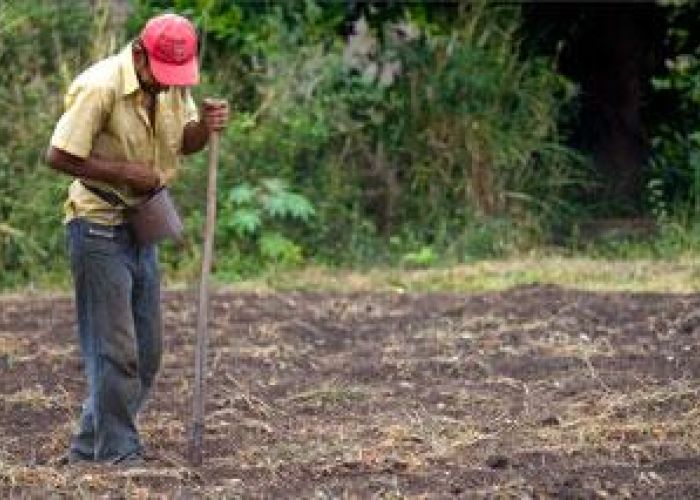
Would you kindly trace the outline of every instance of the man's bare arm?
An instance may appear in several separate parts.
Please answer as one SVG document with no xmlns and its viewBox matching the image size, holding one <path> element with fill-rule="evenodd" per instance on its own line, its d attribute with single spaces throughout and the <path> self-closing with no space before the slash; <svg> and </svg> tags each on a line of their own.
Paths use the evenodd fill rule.
<svg viewBox="0 0 700 500">
<path fill-rule="evenodd" d="M 54 169 L 63 173 L 79 178 L 101 181 L 113 184 L 127 184 L 139 193 L 147 193 L 160 186 L 160 179 L 150 168 L 142 164 L 102 159 L 91 156 L 85 159 L 72 155 L 58 148 L 50 146 L 46 154 L 46 161 Z"/>
</svg>

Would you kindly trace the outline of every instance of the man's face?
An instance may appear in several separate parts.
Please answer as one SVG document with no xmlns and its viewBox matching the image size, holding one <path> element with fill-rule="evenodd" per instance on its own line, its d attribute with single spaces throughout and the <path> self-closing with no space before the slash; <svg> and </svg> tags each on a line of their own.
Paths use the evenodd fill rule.
<svg viewBox="0 0 700 500">
<path fill-rule="evenodd" d="M 152 73 L 148 61 L 148 56 L 145 49 L 139 44 L 134 52 L 134 56 L 135 66 L 139 81 L 142 89 L 152 94 L 163 92 L 168 90 L 170 86 L 163 85 L 158 82 Z"/>
<path fill-rule="evenodd" d="M 166 91 L 169 89 L 169 86 L 165 86 L 160 84 L 151 73 L 150 68 L 146 64 L 146 69 L 142 85 L 146 91 L 154 94 Z"/>
</svg>

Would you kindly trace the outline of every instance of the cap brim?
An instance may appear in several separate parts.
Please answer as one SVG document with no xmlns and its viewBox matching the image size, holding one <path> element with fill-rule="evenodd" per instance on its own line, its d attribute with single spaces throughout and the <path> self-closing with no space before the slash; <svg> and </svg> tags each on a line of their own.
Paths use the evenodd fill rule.
<svg viewBox="0 0 700 500">
<path fill-rule="evenodd" d="M 198 69 L 198 61 L 197 57 L 193 57 L 190 61 L 180 65 L 168 64 L 161 62 L 150 56 L 149 61 L 150 68 L 153 75 L 160 84 L 170 86 L 189 86 L 197 84 L 199 80 Z"/>
</svg>

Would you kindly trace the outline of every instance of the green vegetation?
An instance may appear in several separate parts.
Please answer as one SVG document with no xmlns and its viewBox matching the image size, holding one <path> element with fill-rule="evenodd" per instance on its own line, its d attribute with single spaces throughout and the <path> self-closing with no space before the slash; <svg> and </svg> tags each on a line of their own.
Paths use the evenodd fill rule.
<svg viewBox="0 0 700 500">
<path fill-rule="evenodd" d="M 658 92 L 667 94 L 677 101 L 676 112 L 657 127 L 652 140 L 653 153 L 651 165 L 651 176 L 648 186 L 648 201 L 650 210 L 662 221 L 674 216 L 689 224 L 700 215 L 700 116 L 698 112 L 700 105 L 700 42 L 688 27 L 685 17 L 689 15 L 699 16 L 700 8 L 693 2 L 664 0 L 663 4 L 668 4 L 670 21 L 668 42 L 673 48 L 674 56 L 666 61 L 665 71 L 651 81 Z"/>
<path fill-rule="evenodd" d="M 65 281 L 67 270 L 60 208 L 68 181 L 45 167 L 42 156 L 61 107 L 62 92 L 84 66 L 119 47 L 154 13 L 171 7 L 191 17 L 203 32 L 203 81 L 195 96 L 222 95 L 230 100 L 235 115 L 222 142 L 215 274 L 222 282 L 267 275 L 308 265 L 352 267 L 381 266 L 421 268 L 511 256 L 558 241 L 564 254 L 583 252 L 607 258 L 671 258 L 697 247 L 699 236 L 700 178 L 697 45 L 677 29 L 668 36 L 684 38 L 668 71 L 654 80 L 659 92 L 672 92 L 681 102 L 685 120 L 655 131 L 653 163 L 648 192 L 648 211 L 659 223 L 660 231 L 651 242 L 614 238 L 589 245 L 578 237 L 577 227 L 589 214 L 578 193 L 597 182 L 587 159 L 568 147 L 565 127 L 576 107 L 576 86 L 556 71 L 554 60 L 529 53 L 522 45 L 520 6 L 474 1 L 446 14 L 417 2 L 381 10 L 357 22 L 348 42 L 339 33 L 346 15 L 343 2 L 243 2 L 139 0 L 132 2 L 132 11 L 123 30 L 114 24 L 107 0 L 98 2 L 94 13 L 80 0 L 21 2 L 11 0 L 0 5 L 0 61 L 6 70 L 0 77 L 0 143 L 0 287 Z M 173 191 L 183 213 L 189 242 L 183 251 L 164 244 L 161 260 L 171 281 L 189 280 L 197 273 L 204 216 L 205 154 L 189 158 Z M 681 13 L 683 5 L 668 8 Z"/>
</svg>

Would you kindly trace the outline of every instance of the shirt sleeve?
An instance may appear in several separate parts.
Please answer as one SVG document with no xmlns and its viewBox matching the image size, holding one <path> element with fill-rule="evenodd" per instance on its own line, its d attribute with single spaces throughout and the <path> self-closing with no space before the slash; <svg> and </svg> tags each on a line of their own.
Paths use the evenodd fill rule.
<svg viewBox="0 0 700 500">
<path fill-rule="evenodd" d="M 65 99 L 65 110 L 58 122 L 51 138 L 50 145 L 80 158 L 87 158 L 92 150 L 93 140 L 102 128 L 108 114 L 107 103 L 107 95 L 108 89 L 92 86 L 80 86 L 70 89 Z"/>
</svg>

